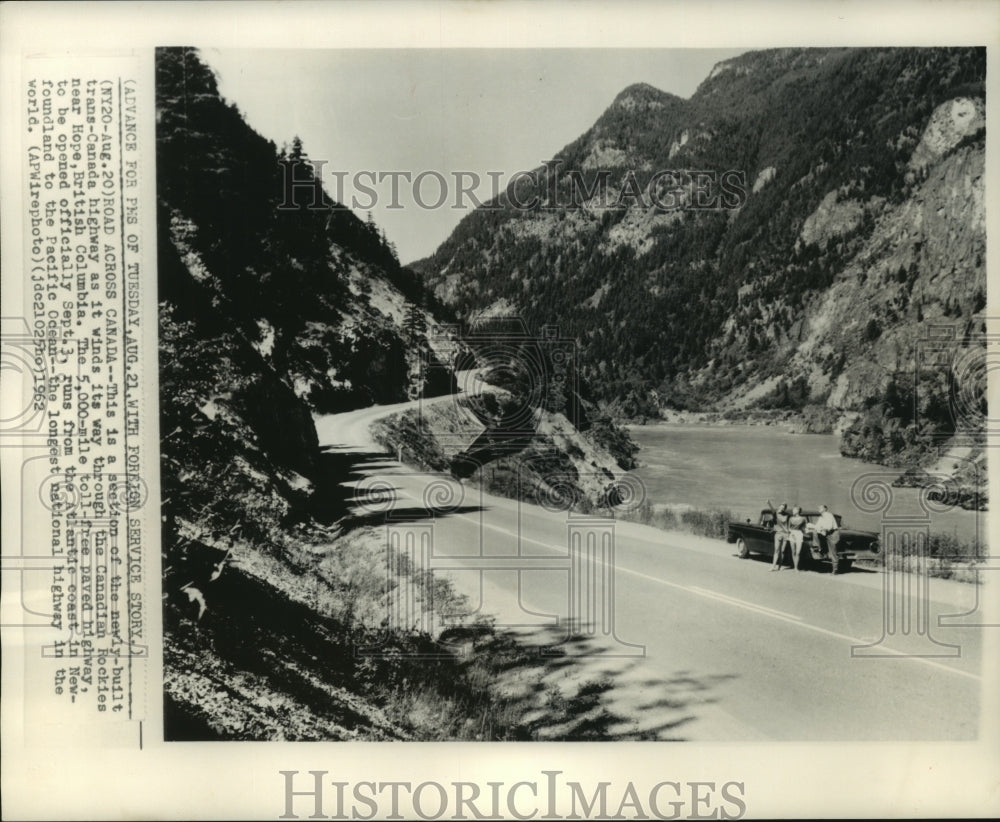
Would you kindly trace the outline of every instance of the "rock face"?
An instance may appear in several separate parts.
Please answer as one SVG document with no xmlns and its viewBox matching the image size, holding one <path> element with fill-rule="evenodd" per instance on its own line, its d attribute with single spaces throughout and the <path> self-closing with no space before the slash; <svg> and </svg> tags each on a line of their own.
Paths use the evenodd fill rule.
<svg viewBox="0 0 1000 822">
<path fill-rule="evenodd" d="M 858 226 L 864 216 L 865 206 L 857 200 L 838 200 L 839 191 L 833 190 L 827 194 L 814 212 L 807 217 L 803 225 L 800 238 L 803 243 L 816 245 L 824 248 L 831 239 L 847 234 Z"/>
<path fill-rule="evenodd" d="M 589 434 L 582 434 L 565 415 L 540 408 L 534 410 L 530 432 L 523 436 L 487 428 L 471 409 L 481 407 L 485 398 L 492 398 L 492 403 L 517 402 L 507 391 L 486 385 L 472 402 L 466 397 L 422 409 L 421 414 L 409 411 L 380 420 L 373 429 L 376 439 L 391 451 L 399 451 L 406 462 L 434 471 L 449 471 L 492 493 L 563 510 L 571 508 L 589 511 L 599 506 L 622 505 L 618 496 L 634 491 L 618 462 L 601 443 L 601 430 L 595 425 Z"/>
<path fill-rule="evenodd" d="M 980 98 L 957 97 L 940 105 L 934 112 L 924 131 L 923 135 L 908 164 L 911 169 L 922 169 L 936 161 L 966 138 L 974 135 L 985 128 L 985 107 L 984 100 Z"/>
<path fill-rule="evenodd" d="M 304 479 L 315 475 L 318 454 L 311 414 L 406 399 L 417 391 L 450 390 L 447 368 L 421 368 L 449 356 L 447 339 L 434 333 L 435 319 L 425 306 L 429 297 L 409 272 L 401 269 L 384 235 L 335 203 L 320 211 L 285 206 L 281 160 L 307 158 L 299 142 L 281 152 L 245 125 L 238 111 L 220 98 L 214 76 L 192 49 L 161 49 L 157 56 L 157 114 L 161 349 L 165 479 L 176 515 L 190 518 L 199 505 L 208 505 L 201 517 L 205 524 L 218 515 L 217 529 L 228 530 L 235 516 L 219 502 L 220 453 L 232 453 L 232 470 L 266 499 L 258 530 L 266 532 L 303 502 Z M 299 163 L 294 175 L 301 180 L 309 168 Z"/>
<path fill-rule="evenodd" d="M 553 321 L 577 342 L 581 374 L 601 399 L 630 414 L 655 416 L 664 408 L 716 411 L 824 406 L 852 416 L 879 406 L 915 438 L 925 421 L 938 434 L 947 433 L 947 372 L 932 390 L 935 400 L 920 410 L 924 420 L 903 412 L 897 388 L 916 379 L 916 350 L 931 326 L 949 325 L 955 340 L 974 340 L 985 304 L 984 109 L 984 49 L 929 49 L 785 49 L 749 53 L 719 65 L 687 101 L 642 85 L 625 89 L 591 129 L 556 155 L 538 175 L 536 208 L 517 208 L 505 197 L 466 218 L 436 253 L 416 266 L 430 286 L 464 316 L 499 299 L 510 301 L 534 328 Z M 709 170 L 701 179 L 684 169 Z"/>
<path fill-rule="evenodd" d="M 818 301 L 809 318 L 812 330 L 794 350 L 790 359 L 793 367 L 808 368 L 821 352 L 838 352 L 846 355 L 846 363 L 827 397 L 828 406 L 858 410 L 872 393 L 872 383 L 884 382 L 899 371 L 912 370 L 912 356 L 929 323 L 956 326 L 964 333 L 975 312 L 983 308 L 984 293 L 983 260 L 985 256 L 984 152 L 966 146 L 938 163 L 905 201 L 884 215 L 858 254 L 845 266 L 843 274 Z"/>
<path fill-rule="evenodd" d="M 428 735 L 428 730 L 386 710 L 385 684 L 420 673 L 363 659 L 354 652 L 371 642 L 387 601 L 386 558 L 359 533 L 343 538 L 322 527 L 344 513 L 346 504 L 319 449 L 312 413 L 406 399 L 412 392 L 450 391 L 453 379 L 447 367 L 423 369 L 450 357 L 454 341 L 434 332 L 433 300 L 397 261 L 383 235 L 339 206 L 322 211 L 281 211 L 280 158 L 305 157 L 299 144 L 286 154 L 256 134 L 218 94 L 214 76 L 192 49 L 161 49 L 157 54 L 161 444 L 164 592 L 166 733 L 170 739 L 397 739 Z M 421 638 L 402 634 L 393 640 L 420 652 Z M 419 585 L 404 577 L 396 587 L 419 596 Z"/>
<path fill-rule="evenodd" d="M 759 172 L 756 179 L 753 184 L 752 193 L 755 194 L 759 193 L 761 189 L 775 177 L 776 170 L 773 166 L 769 166 Z"/>
</svg>

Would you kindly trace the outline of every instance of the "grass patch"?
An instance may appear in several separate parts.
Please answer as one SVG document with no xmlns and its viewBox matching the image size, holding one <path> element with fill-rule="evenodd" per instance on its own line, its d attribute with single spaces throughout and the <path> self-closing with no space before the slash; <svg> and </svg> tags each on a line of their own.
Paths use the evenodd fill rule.
<svg viewBox="0 0 1000 822">
<path fill-rule="evenodd" d="M 907 573 L 917 573 L 925 571 L 931 577 L 976 584 L 983 582 L 976 567 L 983 562 L 988 552 L 985 545 L 977 540 L 963 540 L 953 532 L 930 534 L 927 543 L 926 553 L 910 540 L 902 540 L 900 550 L 889 555 L 885 554 L 877 561 L 863 560 L 860 564 L 868 566 L 885 567 Z"/>
<path fill-rule="evenodd" d="M 922 559 L 914 545 L 905 541 L 900 552 L 889 558 L 884 554 L 876 559 L 858 558 L 858 566 L 880 569 L 888 561 L 892 569 L 913 573 L 920 571 L 924 563 L 928 576 L 970 583 L 982 583 L 981 577 L 976 568 L 988 553 L 985 544 L 977 540 L 963 540 L 954 533 L 929 534 L 926 557 Z M 668 531 L 680 531 L 722 540 L 726 540 L 729 522 L 739 520 L 729 509 L 676 509 L 665 506 L 655 506 L 647 499 L 634 510 L 621 515 L 622 519 Z"/>
<path fill-rule="evenodd" d="M 673 508 L 665 506 L 655 506 L 648 500 L 644 500 L 642 504 L 632 511 L 622 514 L 620 518 L 663 530 L 688 532 L 696 535 L 720 539 L 726 539 L 729 522 L 738 519 L 730 509 L 711 509 L 705 510 L 689 508 Z"/>
</svg>

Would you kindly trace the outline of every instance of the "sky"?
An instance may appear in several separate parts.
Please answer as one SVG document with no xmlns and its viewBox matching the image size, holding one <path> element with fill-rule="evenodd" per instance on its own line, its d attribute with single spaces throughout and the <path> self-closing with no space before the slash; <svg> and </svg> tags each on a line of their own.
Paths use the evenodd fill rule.
<svg viewBox="0 0 1000 822">
<path fill-rule="evenodd" d="M 396 247 L 404 265 L 433 253 L 475 203 L 472 197 L 459 195 L 455 172 L 476 174 L 483 183 L 472 192 L 484 202 L 516 172 L 535 169 L 587 130 L 627 85 L 644 82 L 687 99 L 718 62 L 740 54 L 744 49 L 461 49 L 226 50 L 202 48 L 202 58 L 217 72 L 221 94 L 239 107 L 251 127 L 280 146 L 299 136 L 310 159 L 328 161 L 323 170 L 328 192 L 366 218 L 368 210 Z M 393 195 L 393 172 L 409 172 L 410 180 L 396 174 Z M 467 187 L 475 178 L 465 175 L 461 180 Z M 445 194 L 447 199 L 441 207 L 432 208 Z"/>
</svg>

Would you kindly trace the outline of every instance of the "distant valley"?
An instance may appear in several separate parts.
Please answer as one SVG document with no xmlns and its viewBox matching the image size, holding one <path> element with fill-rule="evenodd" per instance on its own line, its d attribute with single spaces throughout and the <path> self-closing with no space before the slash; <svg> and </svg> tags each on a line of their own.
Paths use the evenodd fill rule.
<svg viewBox="0 0 1000 822">
<path fill-rule="evenodd" d="M 841 431 L 844 454 L 903 467 L 930 461 L 954 434 L 953 395 L 983 389 L 981 375 L 916 364 L 915 353 L 930 329 L 945 327 L 957 347 L 977 344 L 986 300 L 984 176 L 985 136 L 984 49 L 903 49 L 786 49 L 752 52 L 719 64 L 687 101 L 642 83 L 623 90 L 593 127 L 538 168 L 535 177 L 465 218 L 436 254 L 413 265 L 436 295 L 467 321 L 484 314 L 515 313 L 536 328 L 551 322 L 576 342 L 580 375 L 600 403 L 621 418 L 641 421 L 693 410 L 732 420 L 753 416 L 794 421 L 799 430 Z"/>
</svg>

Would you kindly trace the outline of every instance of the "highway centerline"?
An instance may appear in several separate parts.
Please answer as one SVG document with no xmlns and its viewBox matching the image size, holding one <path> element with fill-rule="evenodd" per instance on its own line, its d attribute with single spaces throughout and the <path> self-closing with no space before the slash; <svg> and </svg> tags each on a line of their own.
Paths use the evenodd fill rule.
<svg viewBox="0 0 1000 822">
<path fill-rule="evenodd" d="M 765 606 L 750 602 L 695 586 L 690 586 L 689 589 L 697 593 L 712 597 L 742 607 L 763 612 L 769 615 L 778 615 L 801 622 L 803 618 L 799 616 Z"/>
<path fill-rule="evenodd" d="M 848 635 L 807 622 L 801 617 L 735 598 L 708 589 L 676 583 L 616 564 L 613 569 L 659 584 L 681 590 L 693 595 L 714 599 L 723 603 L 775 619 L 856 645 L 868 645 L 870 641 Z M 482 519 L 474 519 L 469 514 L 456 514 L 452 517 L 465 519 L 477 527 L 484 527 L 522 541 L 529 542 L 565 555 L 567 548 L 538 540 L 507 528 L 489 523 Z M 910 658 L 928 666 L 977 681 L 982 680 L 980 675 L 948 666 L 926 657 L 913 655 L 884 646 L 884 653 L 901 658 Z M 417 501 L 415 496 L 400 488 L 399 493 Z M 603 560 L 594 558 L 603 566 L 608 567 Z M 450 558 L 463 559 L 462 555 Z"/>
</svg>

